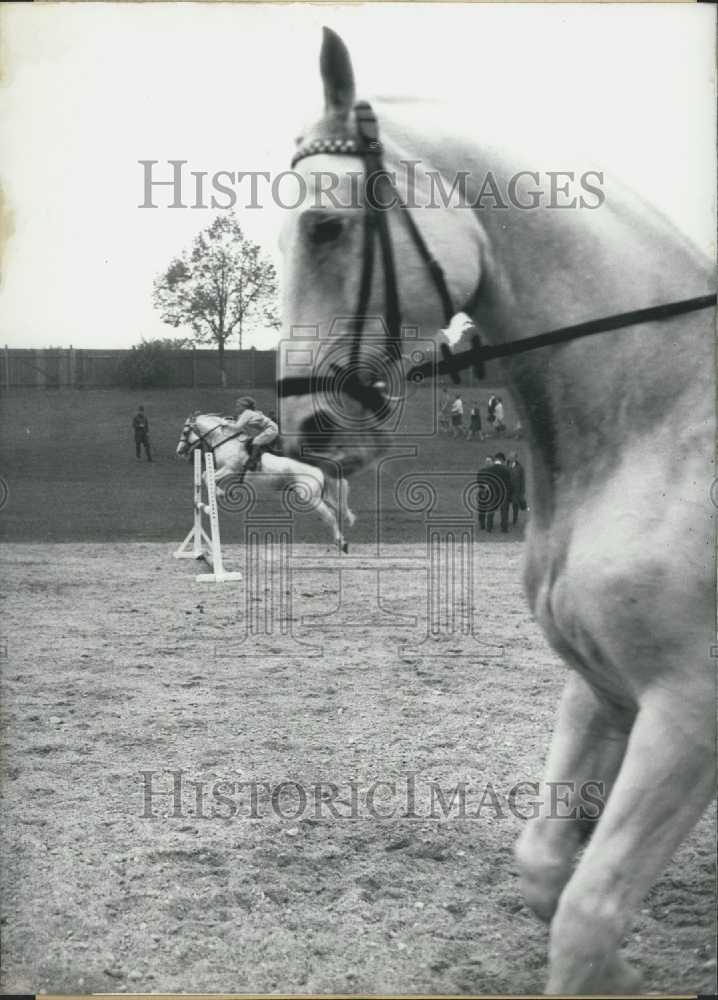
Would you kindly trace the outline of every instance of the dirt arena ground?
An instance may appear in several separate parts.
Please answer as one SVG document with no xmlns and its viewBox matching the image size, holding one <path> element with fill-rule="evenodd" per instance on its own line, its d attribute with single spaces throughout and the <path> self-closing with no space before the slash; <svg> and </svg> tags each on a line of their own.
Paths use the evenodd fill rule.
<svg viewBox="0 0 718 1000">
<path fill-rule="evenodd" d="M 227 515 L 227 563 L 253 584 L 197 584 L 193 562 L 172 560 L 172 552 L 190 526 L 190 470 L 169 458 L 191 399 L 167 393 L 145 399 L 157 441 L 158 465 L 135 464 L 127 426 L 138 396 L 100 392 L 89 407 L 77 394 L 20 397 L 1 413 L 8 500 L 0 516 L 5 532 L 0 664 L 2 683 L 2 989 L 7 992 L 153 992 L 520 993 L 543 989 L 547 933 L 521 902 L 511 851 L 532 796 L 510 797 L 516 783 L 539 781 L 564 672 L 528 613 L 520 588 L 521 533 L 487 540 L 473 548 L 471 585 L 457 599 L 458 627 L 447 620 L 432 634 L 427 609 L 426 514 L 386 517 L 390 532 L 379 551 L 368 527 L 377 516 L 370 486 L 357 483 L 354 504 L 364 523 L 351 547 L 356 569 L 339 571 L 320 530 L 297 518 L 290 568 L 279 549 L 268 550 L 258 570 L 241 541 L 241 520 Z M 651 991 L 715 992 L 715 816 L 705 816 L 642 904 L 626 949 Z M 441 441 L 431 459 L 445 476 L 471 469 L 486 446 Z M 446 802 L 460 783 L 466 792 L 464 817 Z M 388 568 L 376 571 L 377 550 Z"/>
</svg>

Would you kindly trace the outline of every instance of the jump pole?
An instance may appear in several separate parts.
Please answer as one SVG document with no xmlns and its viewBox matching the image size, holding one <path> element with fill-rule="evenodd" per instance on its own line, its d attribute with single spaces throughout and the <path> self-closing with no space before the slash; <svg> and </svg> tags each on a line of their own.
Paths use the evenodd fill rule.
<svg viewBox="0 0 718 1000">
<path fill-rule="evenodd" d="M 198 448 L 194 453 L 193 527 L 174 554 L 175 558 L 203 559 L 213 572 L 196 575 L 195 580 L 202 582 L 219 582 L 240 581 L 244 578 L 240 572 L 229 572 L 224 569 L 222 557 L 213 455 L 209 453 L 204 456 L 208 502 L 203 502 L 202 489 L 202 453 Z M 203 523 L 203 514 L 209 517 L 209 536 L 205 530 Z"/>
</svg>

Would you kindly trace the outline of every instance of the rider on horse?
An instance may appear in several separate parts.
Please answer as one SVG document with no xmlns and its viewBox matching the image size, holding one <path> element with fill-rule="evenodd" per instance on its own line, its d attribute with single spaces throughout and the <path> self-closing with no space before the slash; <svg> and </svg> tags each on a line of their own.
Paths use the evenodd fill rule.
<svg viewBox="0 0 718 1000">
<path fill-rule="evenodd" d="M 276 423 L 256 408 L 256 402 L 252 397 L 244 396 L 236 400 L 237 416 L 234 421 L 226 420 L 222 422 L 222 426 L 248 435 L 246 446 L 248 457 L 241 473 L 256 470 L 259 464 L 261 456 L 261 449 L 271 444 L 278 436 L 278 427 Z"/>
</svg>

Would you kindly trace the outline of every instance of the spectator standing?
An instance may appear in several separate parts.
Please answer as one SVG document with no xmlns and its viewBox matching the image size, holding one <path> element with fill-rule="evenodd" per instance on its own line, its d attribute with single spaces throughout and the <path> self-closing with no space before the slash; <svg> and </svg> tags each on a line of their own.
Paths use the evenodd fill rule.
<svg viewBox="0 0 718 1000">
<path fill-rule="evenodd" d="M 504 410 L 502 398 L 498 396 L 494 410 L 495 428 L 497 434 L 503 434 L 506 429 L 504 421 Z"/>
<path fill-rule="evenodd" d="M 511 452 L 507 464 L 511 479 L 511 496 L 512 522 L 515 527 L 518 521 L 519 510 L 525 511 L 527 509 L 526 496 L 526 486 L 525 471 L 523 466 L 518 459 L 518 452 Z"/>
<path fill-rule="evenodd" d="M 452 433 L 454 438 L 462 436 L 464 432 L 463 425 L 463 401 L 460 393 L 456 393 L 454 400 L 451 406 L 451 419 Z"/>
<path fill-rule="evenodd" d="M 492 430 L 495 422 L 495 410 L 497 402 L 497 397 L 492 393 L 489 397 L 487 408 L 487 422 Z"/>
<path fill-rule="evenodd" d="M 483 486 L 486 492 L 486 496 L 493 496 L 490 480 L 484 475 L 493 464 L 494 460 L 492 455 L 488 455 L 485 459 L 484 467 L 477 472 L 477 483 L 480 487 Z M 485 507 L 486 500 L 484 495 L 480 491 L 479 495 L 478 506 L 484 509 L 479 509 L 479 513 L 478 517 L 480 530 L 486 530 L 487 511 Z"/>
<path fill-rule="evenodd" d="M 504 453 L 498 451 L 494 456 L 494 460 L 491 469 L 486 471 L 492 478 L 492 486 L 495 503 L 494 509 L 487 512 L 486 523 L 486 532 L 492 532 L 494 523 L 494 515 L 497 508 L 500 513 L 500 529 L 502 533 L 508 533 L 508 517 L 511 498 L 511 478 L 509 470 L 506 465 L 506 459 Z"/>
<path fill-rule="evenodd" d="M 470 411 L 470 422 L 466 440 L 470 440 L 474 435 L 478 435 L 479 440 L 483 441 L 484 437 L 482 429 L 480 410 L 478 401 L 475 400 Z"/>
<path fill-rule="evenodd" d="M 137 412 L 133 418 L 132 425 L 134 436 L 136 455 L 137 461 L 141 460 L 141 447 L 144 447 L 146 457 L 148 462 L 152 462 L 149 439 L 149 422 L 144 411 L 144 407 L 140 405 Z"/>
</svg>

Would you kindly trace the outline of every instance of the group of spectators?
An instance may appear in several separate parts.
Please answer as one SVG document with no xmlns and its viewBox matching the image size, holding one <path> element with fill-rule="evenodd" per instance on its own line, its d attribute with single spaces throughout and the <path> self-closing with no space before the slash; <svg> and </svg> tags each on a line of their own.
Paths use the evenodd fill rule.
<svg viewBox="0 0 718 1000">
<path fill-rule="evenodd" d="M 489 397 L 486 415 L 486 427 L 484 427 L 479 402 L 474 400 L 468 412 L 468 427 L 465 423 L 465 406 L 461 392 L 455 392 L 452 401 L 448 389 L 443 387 L 439 403 L 439 430 L 450 432 L 454 438 L 465 437 L 467 441 L 477 436 L 480 442 L 493 435 L 507 435 L 503 398 L 493 393 Z M 513 437 L 521 437 L 523 432 L 519 420 L 511 433 Z"/>
<path fill-rule="evenodd" d="M 478 502 L 480 530 L 493 531 L 495 512 L 499 512 L 501 533 L 509 532 L 509 511 L 512 515 L 512 527 L 517 525 L 520 511 L 527 511 L 525 471 L 516 452 L 509 453 L 508 462 L 503 452 L 499 452 L 486 456 L 484 467 L 478 471 L 476 480 L 479 487 Z"/>
</svg>

